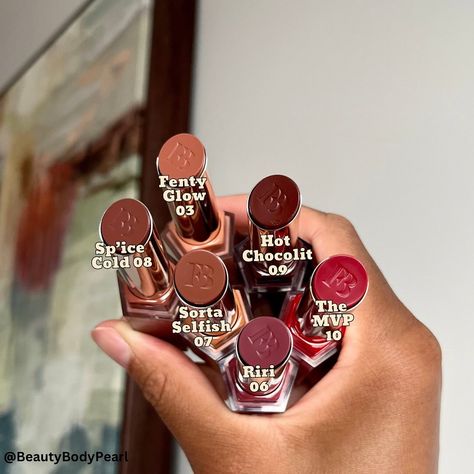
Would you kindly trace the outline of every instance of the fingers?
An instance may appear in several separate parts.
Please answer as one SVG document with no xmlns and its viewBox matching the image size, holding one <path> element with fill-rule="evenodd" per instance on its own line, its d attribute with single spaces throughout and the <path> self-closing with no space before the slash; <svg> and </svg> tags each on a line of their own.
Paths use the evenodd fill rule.
<svg viewBox="0 0 474 474">
<path fill-rule="evenodd" d="M 317 263 L 333 255 L 342 254 L 352 255 L 362 263 L 368 272 L 370 289 L 365 300 L 357 310 L 357 314 L 364 312 L 364 322 L 360 321 L 359 327 L 365 335 L 366 329 L 372 331 L 374 323 L 382 327 L 384 323 L 382 321 L 392 318 L 392 314 L 385 309 L 392 303 L 400 303 L 387 283 L 381 272 L 365 248 L 354 227 L 347 219 L 339 215 L 323 212 L 302 206 L 300 217 L 299 235 L 302 239 L 310 243 Z M 236 227 L 241 232 L 247 232 L 248 226 L 248 220 L 246 207 L 247 195 L 242 195 L 219 197 L 219 204 L 222 209 L 234 213 L 236 220 Z"/>
<path fill-rule="evenodd" d="M 247 195 L 243 194 L 239 195 L 234 195 L 218 197 L 217 200 L 219 207 L 223 210 L 234 214 L 235 218 L 235 226 L 237 231 L 244 234 L 248 232 L 248 220 L 246 207 L 247 203 Z"/>
<path fill-rule="evenodd" d="M 215 430 L 216 425 L 225 424 L 232 414 L 228 411 L 209 380 L 195 364 L 179 350 L 166 342 L 133 330 L 125 321 L 104 321 L 93 330 L 92 337 L 101 349 L 118 363 L 124 367 L 141 388 L 144 394 L 185 449 L 188 443 L 194 443 L 196 436 Z"/>
<path fill-rule="evenodd" d="M 388 287 L 380 271 L 368 253 L 353 226 L 348 220 L 341 216 L 323 212 L 302 206 L 300 218 L 299 234 L 301 238 L 311 244 L 317 263 L 333 255 L 340 254 L 346 254 L 354 256 L 362 262 L 369 273 L 369 281 L 380 281 L 383 287 Z M 237 230 L 245 233 L 248 229 L 248 219 L 246 207 L 247 195 L 240 195 L 226 196 L 218 198 L 219 206 L 224 210 L 234 213 Z"/>
<path fill-rule="evenodd" d="M 365 370 L 370 370 L 371 360 L 377 360 L 380 355 L 372 352 L 382 350 L 394 341 L 401 340 L 408 326 L 416 320 L 403 306 L 393 292 L 363 244 L 352 224 L 344 217 L 308 208 L 302 206 L 299 224 L 299 237 L 311 244 L 317 263 L 333 255 L 342 254 L 352 255 L 362 263 L 367 271 L 369 279 L 369 290 L 365 299 L 354 311 L 355 320 L 347 330 L 338 362 L 329 374 L 292 406 L 285 415 L 299 420 L 304 412 L 316 414 L 320 413 L 322 406 L 329 406 L 332 399 L 340 399 L 350 385 L 355 371 L 360 374 Z M 237 227 L 242 233 L 247 231 L 248 221 L 245 195 L 222 197 L 219 202 L 222 208 L 235 214 Z"/>
<path fill-rule="evenodd" d="M 366 257 L 368 255 L 354 229 L 348 221 L 342 217 L 332 214 L 327 214 L 323 212 L 305 207 L 301 208 L 299 236 L 312 245 L 318 262 L 332 255 L 344 253 Z M 240 195 L 226 196 L 218 198 L 218 203 L 221 209 L 235 214 L 235 224 L 238 232 L 248 232 L 247 199 L 247 195 L 242 194 Z"/>
<path fill-rule="evenodd" d="M 208 365 L 204 363 L 197 363 L 198 366 L 201 371 L 207 378 L 221 399 L 222 399 L 224 402 L 227 396 L 227 391 L 224 384 L 223 378 L 221 373 Z"/>
</svg>

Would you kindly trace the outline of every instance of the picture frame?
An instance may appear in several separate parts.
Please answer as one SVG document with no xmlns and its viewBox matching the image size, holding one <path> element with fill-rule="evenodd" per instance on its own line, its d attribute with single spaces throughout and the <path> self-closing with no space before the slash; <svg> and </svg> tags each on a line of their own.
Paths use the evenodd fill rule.
<svg viewBox="0 0 474 474">
<path fill-rule="evenodd" d="M 7 263 L 0 279 L 2 342 L 0 361 L 0 428 L 6 449 L 16 447 L 54 450 L 92 448 L 127 452 L 128 462 L 122 462 L 117 469 L 120 473 L 173 472 L 173 438 L 136 386 L 93 345 L 88 333 L 96 323 L 119 314 L 119 296 L 113 275 L 92 270 L 86 256 L 93 238 L 97 239 L 97 227 L 100 214 L 112 200 L 125 196 L 139 197 L 149 207 L 158 227 L 162 228 L 169 217 L 166 206 L 157 192 L 156 155 L 167 137 L 189 129 L 194 31 L 196 4 L 194 0 L 94 0 L 86 3 L 12 80 L 0 94 L 0 229 L 0 239 L 6 246 Z M 67 399 L 70 410 L 63 410 L 61 421 L 45 401 L 48 396 L 58 412 Z M 40 443 L 33 441 L 40 431 L 47 432 Z M 62 394 L 57 399 L 53 387 Z"/>
</svg>

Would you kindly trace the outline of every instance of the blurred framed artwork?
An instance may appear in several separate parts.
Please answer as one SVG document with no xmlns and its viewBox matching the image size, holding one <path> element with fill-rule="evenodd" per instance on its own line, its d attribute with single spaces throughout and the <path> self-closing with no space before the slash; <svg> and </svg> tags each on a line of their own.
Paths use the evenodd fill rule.
<svg viewBox="0 0 474 474">
<path fill-rule="evenodd" d="M 129 462 L 122 464 L 65 464 L 54 466 L 50 472 L 169 472 L 172 468 L 170 436 L 131 383 L 126 381 L 122 371 L 100 353 L 89 337 L 90 330 L 101 320 L 122 314 L 115 279 L 110 272 L 92 270 L 90 262 L 97 236 L 97 226 L 103 211 L 114 200 L 124 197 L 141 197 L 150 207 L 158 223 L 164 223 L 166 216 L 161 203 L 156 197 L 154 159 L 160 146 L 169 135 L 188 128 L 195 2 L 183 0 L 95 0 L 88 3 L 45 49 L 17 77 L 0 96 L 0 241 L 2 251 L 0 282 L 0 446 L 2 451 L 49 452 L 128 452 Z M 2 472 L 45 472 L 45 466 L 39 463 L 12 467 Z M 138 444 L 144 438 L 150 442 Z"/>
</svg>

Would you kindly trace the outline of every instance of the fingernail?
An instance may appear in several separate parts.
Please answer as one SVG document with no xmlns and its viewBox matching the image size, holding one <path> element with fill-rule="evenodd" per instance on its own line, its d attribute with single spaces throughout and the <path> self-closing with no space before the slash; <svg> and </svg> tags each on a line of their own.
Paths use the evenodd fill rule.
<svg viewBox="0 0 474 474">
<path fill-rule="evenodd" d="M 128 367 L 132 354 L 131 350 L 129 346 L 115 329 L 107 327 L 101 327 L 99 326 L 94 329 L 91 334 L 92 338 L 102 351 L 103 351 L 116 362 L 124 368 Z"/>
</svg>

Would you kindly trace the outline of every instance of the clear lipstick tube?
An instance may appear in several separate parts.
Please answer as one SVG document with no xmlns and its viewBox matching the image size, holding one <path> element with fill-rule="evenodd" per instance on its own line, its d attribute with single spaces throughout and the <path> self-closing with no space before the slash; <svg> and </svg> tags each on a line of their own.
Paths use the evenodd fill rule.
<svg viewBox="0 0 474 474">
<path fill-rule="evenodd" d="M 227 389 L 228 395 L 226 402 L 230 409 L 237 412 L 256 413 L 276 413 L 285 412 L 297 372 L 297 364 L 291 357 L 293 342 L 290 332 L 283 322 L 275 317 L 263 316 L 252 320 L 243 328 L 238 337 L 234 352 L 221 361 L 220 367 Z"/>
<path fill-rule="evenodd" d="M 345 255 L 335 255 L 323 261 L 316 267 L 304 292 L 289 292 L 281 310 L 281 320 L 286 324 L 290 331 L 293 339 L 294 348 L 292 357 L 297 361 L 300 367 L 299 378 L 304 378 L 308 373 L 338 352 L 346 327 L 353 319 L 352 311 L 361 303 L 368 289 L 368 278 L 365 269 L 361 263 L 353 257 Z M 344 311 L 339 312 L 333 305 L 345 305 Z"/>
<path fill-rule="evenodd" d="M 185 338 L 190 348 L 203 359 L 210 362 L 217 362 L 233 350 L 236 337 L 249 318 L 249 308 L 239 289 L 232 289 L 229 284 L 228 271 L 221 258 L 206 250 L 193 250 L 181 258 L 176 265 L 174 276 L 174 284 L 176 293 L 181 302 L 178 311 L 178 318 L 173 324 L 174 329 Z"/>
<path fill-rule="evenodd" d="M 312 250 L 310 245 L 298 237 L 299 227 L 299 216 L 301 205 L 301 198 L 299 189 L 295 182 L 284 175 L 272 175 L 261 180 L 253 189 L 249 196 L 247 203 L 247 212 L 249 220 L 249 237 L 235 247 L 234 257 L 241 272 L 247 293 L 262 293 L 270 291 L 277 291 L 284 292 L 302 289 L 303 282 L 312 263 Z"/>
<path fill-rule="evenodd" d="M 163 240 L 169 251 L 171 259 L 176 262 L 181 256 L 195 249 L 203 249 L 208 250 L 221 257 L 224 261 L 232 259 L 234 240 L 234 217 L 232 213 L 225 212 L 218 209 L 214 193 L 206 171 L 207 165 L 207 156 L 205 148 L 198 138 L 190 134 L 183 133 L 174 136 L 167 140 L 161 149 L 156 164 L 164 199 L 166 200 L 172 219 L 166 227 L 162 234 Z"/>
<path fill-rule="evenodd" d="M 128 198 L 117 201 L 107 208 L 102 217 L 99 228 L 100 237 L 105 245 L 115 247 L 117 253 L 122 260 L 127 255 L 132 262 L 138 261 L 143 264 L 138 267 L 134 265 L 117 270 L 117 276 L 122 308 L 124 317 L 134 329 L 160 337 L 174 342 L 177 338 L 172 335 L 172 323 L 175 319 L 179 300 L 176 295 L 172 282 L 174 266 L 168 259 L 148 208 L 138 200 Z M 131 254 L 122 251 L 124 247 L 143 245 L 143 252 L 135 252 Z"/>
</svg>

